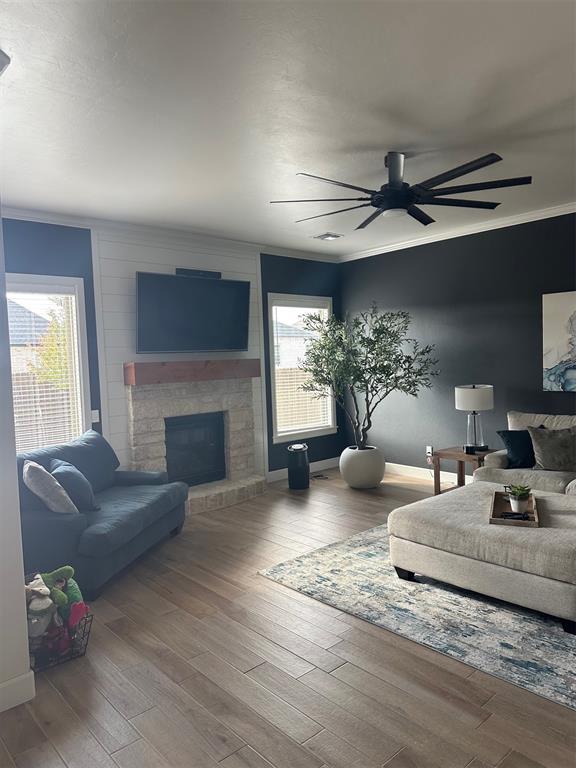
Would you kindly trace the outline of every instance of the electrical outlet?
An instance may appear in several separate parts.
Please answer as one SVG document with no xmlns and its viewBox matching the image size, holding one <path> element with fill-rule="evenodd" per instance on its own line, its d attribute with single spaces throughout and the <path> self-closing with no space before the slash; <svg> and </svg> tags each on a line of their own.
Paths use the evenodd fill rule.
<svg viewBox="0 0 576 768">
<path fill-rule="evenodd" d="M 432 456 L 434 452 L 433 450 L 433 446 L 431 445 L 427 445 L 426 448 L 426 456 Z"/>
</svg>

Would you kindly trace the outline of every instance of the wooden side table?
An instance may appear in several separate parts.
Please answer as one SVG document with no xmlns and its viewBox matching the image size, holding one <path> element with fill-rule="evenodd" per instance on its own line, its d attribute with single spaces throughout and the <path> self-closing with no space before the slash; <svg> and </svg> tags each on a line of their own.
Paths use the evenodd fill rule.
<svg viewBox="0 0 576 768">
<path fill-rule="evenodd" d="M 460 447 L 451 447 L 434 451 L 432 457 L 434 472 L 434 494 L 438 495 L 442 493 L 465 485 L 465 463 L 472 464 L 475 469 L 483 467 L 485 456 L 495 451 L 490 450 L 473 454 L 468 454 Z M 442 491 L 440 479 L 440 465 L 442 460 L 449 460 L 457 462 L 457 485 Z"/>
</svg>

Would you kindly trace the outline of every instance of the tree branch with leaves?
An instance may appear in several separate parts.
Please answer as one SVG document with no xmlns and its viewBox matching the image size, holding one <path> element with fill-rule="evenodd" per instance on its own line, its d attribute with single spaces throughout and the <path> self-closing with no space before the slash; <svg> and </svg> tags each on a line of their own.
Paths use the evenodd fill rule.
<svg viewBox="0 0 576 768">
<path fill-rule="evenodd" d="M 299 367 L 309 375 L 309 380 L 300 388 L 319 397 L 332 396 L 345 413 L 353 430 L 356 446 L 361 450 L 368 448 L 368 435 L 373 423 L 373 414 L 381 402 L 393 392 L 398 391 L 415 397 L 422 388 L 431 388 L 433 377 L 437 375 L 434 345 L 422 345 L 408 335 L 411 319 L 409 312 L 383 312 L 374 304 L 368 312 L 340 320 L 333 316 L 324 318 L 318 314 L 308 315 L 304 320 L 304 327 L 315 335 L 307 342 L 306 353 Z"/>
<path fill-rule="evenodd" d="M 38 345 L 35 349 L 36 354 L 34 360 L 28 363 L 28 370 L 41 384 L 49 384 L 61 390 L 69 390 L 72 385 L 73 374 L 71 356 L 69 346 L 68 330 L 73 326 L 73 311 L 71 303 L 63 297 L 52 297 L 53 308 L 49 312 L 49 324 Z"/>
</svg>

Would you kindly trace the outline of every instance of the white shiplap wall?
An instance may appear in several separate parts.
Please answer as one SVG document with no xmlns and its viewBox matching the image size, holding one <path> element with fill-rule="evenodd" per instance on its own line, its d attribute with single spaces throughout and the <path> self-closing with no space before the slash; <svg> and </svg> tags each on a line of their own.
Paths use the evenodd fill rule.
<svg viewBox="0 0 576 768">
<path fill-rule="evenodd" d="M 249 357 L 263 360 L 259 248 L 253 245 L 199 235 L 152 231 L 142 228 L 106 228 L 92 227 L 94 271 L 98 326 L 103 431 L 117 452 L 122 464 L 127 466 L 130 461 L 127 402 L 123 376 L 123 363 L 138 360 L 152 361 L 192 359 Z M 237 352 L 136 355 L 136 271 L 172 273 L 176 267 L 193 268 L 221 271 L 224 278 L 251 281 L 249 348 L 247 352 Z M 265 471 L 265 414 L 262 381 L 254 378 L 253 389 L 258 471 Z"/>
</svg>

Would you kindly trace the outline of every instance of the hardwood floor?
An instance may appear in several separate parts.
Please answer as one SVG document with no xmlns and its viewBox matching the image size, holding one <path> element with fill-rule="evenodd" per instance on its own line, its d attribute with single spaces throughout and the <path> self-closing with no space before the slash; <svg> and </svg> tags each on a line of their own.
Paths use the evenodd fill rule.
<svg viewBox="0 0 576 768">
<path fill-rule="evenodd" d="M 576 765 L 576 713 L 447 657 L 259 577 L 255 571 L 382 523 L 393 508 L 431 494 L 431 484 L 391 475 L 377 492 L 354 492 L 344 486 L 335 471 L 321 479 L 314 480 L 309 492 L 288 493 L 285 483 L 274 484 L 266 494 L 236 506 L 189 519 L 182 534 L 156 548 L 107 590 L 93 606 L 95 618 L 88 656 L 37 676 L 37 696 L 31 703 L 0 715 L 0 768 L 290 768 L 569 768 Z"/>
</svg>

